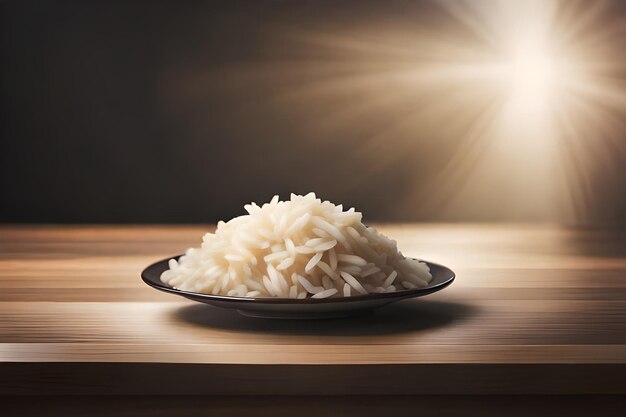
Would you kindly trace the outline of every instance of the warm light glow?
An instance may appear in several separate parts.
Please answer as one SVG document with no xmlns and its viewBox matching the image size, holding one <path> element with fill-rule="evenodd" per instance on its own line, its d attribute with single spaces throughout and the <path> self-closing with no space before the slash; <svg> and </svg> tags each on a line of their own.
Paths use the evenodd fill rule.
<svg viewBox="0 0 626 417">
<path fill-rule="evenodd" d="M 361 21 L 339 12 L 316 25 L 299 19 L 288 28 L 273 26 L 275 37 L 288 52 L 275 61 L 239 71 L 227 67 L 218 79 L 227 80 L 239 91 L 251 79 L 264 87 L 269 80 L 284 80 L 269 105 L 297 127 L 297 137 L 306 137 L 322 149 L 325 141 L 340 142 L 350 151 L 345 155 L 362 163 L 364 168 L 346 184 L 380 179 L 380 172 L 395 163 L 407 167 L 402 181 L 414 187 L 413 195 L 404 197 L 408 211 L 417 206 L 428 219 L 572 221 L 585 217 L 585 203 L 596 193 L 589 178 L 599 166 L 606 171 L 616 160 L 611 153 L 625 150 L 623 138 L 626 102 L 622 40 L 625 32 L 623 22 L 611 17 L 612 10 L 602 1 L 529 0 L 519 1 L 489 0 L 441 0 L 434 2 L 407 3 L 395 15 Z M 193 82 L 189 92 L 201 98 L 204 93 Z"/>
<path fill-rule="evenodd" d="M 509 61 L 505 65 L 505 69 L 509 78 L 511 93 L 511 100 L 515 101 L 520 107 L 519 111 L 527 111 L 536 108 L 543 108 L 551 98 L 550 93 L 556 86 L 556 65 L 550 52 L 542 40 L 534 41 L 525 39 L 515 45 Z"/>
</svg>

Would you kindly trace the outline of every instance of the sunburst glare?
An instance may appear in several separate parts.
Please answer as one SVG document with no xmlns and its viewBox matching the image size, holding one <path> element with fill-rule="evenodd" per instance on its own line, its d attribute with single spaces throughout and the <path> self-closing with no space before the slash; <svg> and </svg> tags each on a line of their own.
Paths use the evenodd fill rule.
<svg viewBox="0 0 626 417">
<path fill-rule="evenodd" d="M 603 213 L 589 213 L 588 202 L 596 196 L 590 177 L 594 169 L 615 170 L 613 153 L 626 154 L 623 137 L 626 103 L 622 49 L 626 27 L 623 18 L 608 18 L 616 3 L 536 0 L 514 2 L 498 0 L 442 0 L 429 2 L 392 2 L 383 14 L 368 2 L 358 20 L 340 6 L 322 19 L 313 10 L 305 17 L 285 11 L 271 17 L 261 39 L 256 66 L 249 63 L 214 69 L 221 84 L 210 88 L 257 89 L 257 96 L 268 101 L 262 104 L 295 126 L 303 146 L 321 147 L 341 142 L 350 152 L 345 155 L 355 164 L 368 167 L 344 182 L 346 188 L 377 178 L 389 167 L 405 164 L 403 181 L 409 190 L 395 208 L 397 217 L 411 218 L 416 206 L 424 219 L 583 221 Z M 190 80 L 188 93 L 199 97 L 211 93 L 201 88 L 203 80 Z"/>
</svg>

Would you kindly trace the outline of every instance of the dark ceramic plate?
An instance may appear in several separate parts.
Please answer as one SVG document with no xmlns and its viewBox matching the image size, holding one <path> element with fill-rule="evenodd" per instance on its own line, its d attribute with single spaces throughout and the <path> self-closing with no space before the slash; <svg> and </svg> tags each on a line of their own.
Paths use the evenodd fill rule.
<svg viewBox="0 0 626 417">
<path fill-rule="evenodd" d="M 251 317 L 281 319 L 314 319 L 346 317 L 365 313 L 393 302 L 404 299 L 428 295 L 444 288 L 451 284 L 455 277 L 454 272 L 445 266 L 425 261 L 434 277 L 428 287 L 387 293 L 380 293 L 338 298 L 314 299 L 257 298 L 222 296 L 190 292 L 173 288 L 161 282 L 160 277 L 163 272 L 168 269 L 169 258 L 155 263 L 147 267 L 141 274 L 143 281 L 150 286 L 158 290 L 179 295 L 200 302 L 214 305 L 219 307 L 236 309 L 240 314 Z"/>
</svg>

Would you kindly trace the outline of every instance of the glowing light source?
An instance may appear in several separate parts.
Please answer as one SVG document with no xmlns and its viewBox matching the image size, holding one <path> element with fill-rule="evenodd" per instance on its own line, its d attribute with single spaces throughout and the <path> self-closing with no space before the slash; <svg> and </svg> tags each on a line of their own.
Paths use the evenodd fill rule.
<svg viewBox="0 0 626 417">
<path fill-rule="evenodd" d="M 550 93 L 556 85 L 556 64 L 550 52 L 542 41 L 535 41 L 523 40 L 514 47 L 513 52 L 505 68 L 508 73 L 512 99 L 517 102 L 521 110 L 525 111 L 534 107 L 542 107 L 550 98 Z"/>
<path fill-rule="evenodd" d="M 256 96 L 266 98 L 268 82 L 281 78 L 280 88 L 274 89 L 269 107 L 298 127 L 298 137 L 309 138 L 316 143 L 340 141 L 351 148 L 350 158 L 359 158 L 365 168 L 358 177 L 362 182 L 409 155 L 423 156 L 402 179 L 414 187 L 412 196 L 406 196 L 408 217 L 419 207 L 425 219 L 574 221 L 585 216 L 585 200 L 592 200 L 596 192 L 590 179 L 593 170 L 610 169 L 616 151 L 626 154 L 623 137 L 626 126 L 626 68 L 621 49 L 626 31 L 623 18 L 614 18 L 615 7 L 604 1 L 560 0 L 440 0 L 433 2 L 409 2 L 397 14 L 362 23 L 340 12 L 311 27 L 311 20 L 298 18 L 285 29 L 272 24 L 270 44 L 279 38 L 281 47 L 278 57 L 253 67 L 224 69 L 216 78 L 239 93 L 242 83 L 258 88 Z M 189 92 L 200 100 L 205 93 L 191 82 Z"/>
</svg>

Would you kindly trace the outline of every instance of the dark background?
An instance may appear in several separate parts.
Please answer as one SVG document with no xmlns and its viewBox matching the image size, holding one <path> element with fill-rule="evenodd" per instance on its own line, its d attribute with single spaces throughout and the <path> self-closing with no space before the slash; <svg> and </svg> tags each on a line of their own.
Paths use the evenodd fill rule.
<svg viewBox="0 0 626 417">
<path fill-rule="evenodd" d="M 370 49 L 389 31 L 401 42 L 408 42 L 403 33 L 436 31 L 446 25 L 451 35 L 473 43 L 477 35 L 442 11 L 437 2 L 311 1 L 138 2 L 52 1 L 2 2 L 1 78 L 0 222 L 212 222 L 237 215 L 248 201 L 266 202 L 275 194 L 316 192 L 324 198 L 363 210 L 368 221 L 561 221 L 559 214 L 511 214 L 499 210 L 498 187 L 452 210 L 444 210 L 459 184 L 453 184 L 444 192 L 431 182 L 453 158 L 468 125 L 476 116 L 471 109 L 483 99 L 478 96 L 461 116 L 454 113 L 440 117 L 428 115 L 429 103 L 418 94 L 404 94 L 390 106 L 383 101 L 372 104 L 369 112 L 341 113 L 398 86 L 381 79 L 372 84 L 356 83 L 359 76 L 404 60 L 380 47 L 372 58 Z M 626 215 L 626 134 L 611 130 L 611 164 L 597 163 L 585 173 L 584 208 L 573 217 L 575 223 L 623 223 Z M 411 129 L 397 130 L 390 115 L 402 114 L 408 107 L 425 110 Z M 624 22 L 623 6 L 613 1 L 600 18 Z M 612 47 L 619 60 L 623 60 L 624 36 L 618 34 Z M 615 88 L 623 91 L 623 73 L 611 73 Z M 619 128 L 625 113 L 610 109 Z M 430 93 L 440 96 L 455 93 L 444 90 Z M 574 176 L 570 185 L 576 189 L 579 178 Z"/>
</svg>

